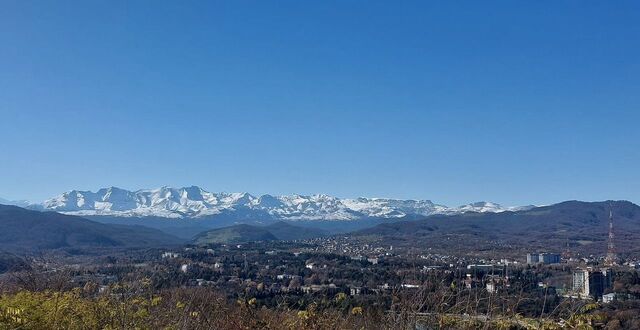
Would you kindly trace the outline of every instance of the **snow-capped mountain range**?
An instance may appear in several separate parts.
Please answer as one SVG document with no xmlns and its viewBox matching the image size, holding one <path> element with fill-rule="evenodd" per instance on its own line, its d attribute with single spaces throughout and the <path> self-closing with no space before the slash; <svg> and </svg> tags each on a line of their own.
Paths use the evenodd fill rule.
<svg viewBox="0 0 640 330">
<path fill-rule="evenodd" d="M 456 214 L 468 212 L 492 212 L 515 211 L 529 209 L 535 206 L 515 207 L 504 207 L 498 204 L 487 202 L 479 202 L 453 208 L 434 203 L 428 200 L 405 200 L 377 198 L 342 199 L 326 195 L 315 195 L 307 196 L 299 195 L 277 196 L 268 195 L 254 196 L 247 193 L 213 193 L 196 186 L 180 188 L 163 187 L 156 189 L 146 189 L 135 191 L 130 191 L 114 187 L 101 189 L 96 192 L 72 190 L 39 204 L 31 204 L 29 208 L 54 211 L 67 214 L 86 216 L 102 215 L 107 216 L 131 217 L 197 218 L 223 216 L 247 219 L 306 220 L 355 220 L 371 218 L 401 218 L 407 216 L 426 216 L 436 214 Z"/>
</svg>

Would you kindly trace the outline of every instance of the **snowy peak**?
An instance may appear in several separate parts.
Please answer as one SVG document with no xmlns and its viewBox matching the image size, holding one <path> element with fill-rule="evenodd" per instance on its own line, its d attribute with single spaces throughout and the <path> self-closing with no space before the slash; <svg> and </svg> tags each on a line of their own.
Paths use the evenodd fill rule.
<svg viewBox="0 0 640 330">
<path fill-rule="evenodd" d="M 499 204 L 490 202 L 481 201 L 460 206 L 458 209 L 463 212 L 477 212 L 481 213 L 486 212 L 501 212 L 507 210 Z"/>
<path fill-rule="evenodd" d="M 526 208 L 506 208 L 496 203 L 486 202 L 473 203 L 454 208 L 434 203 L 429 200 L 404 200 L 381 198 L 370 198 L 342 199 L 323 194 L 305 196 L 296 194 L 285 196 L 264 195 L 257 197 L 247 193 L 218 193 L 210 192 L 196 186 L 177 188 L 164 186 L 156 189 L 147 189 L 132 191 L 114 187 L 100 189 L 96 192 L 72 190 L 42 203 L 42 209 L 77 215 L 103 215 L 129 217 L 138 217 L 149 216 L 171 218 L 188 218 L 226 216 L 251 217 L 256 219 L 291 220 L 357 220 L 369 218 L 399 218 L 407 216 L 426 216 L 436 214 L 455 214 L 467 212 L 493 212 L 514 211 Z"/>
<path fill-rule="evenodd" d="M 391 218 L 402 217 L 408 215 L 426 215 L 445 213 L 448 208 L 446 206 L 435 204 L 429 200 L 401 200 L 378 198 L 360 198 L 356 199 L 347 199 L 343 201 L 347 206 L 355 210 L 369 214 L 374 217 Z"/>
<path fill-rule="evenodd" d="M 511 211 L 513 212 L 518 211 L 522 211 L 537 207 L 532 205 L 527 206 L 507 207 L 503 207 L 502 205 L 495 203 L 482 201 L 463 205 L 457 208 L 458 213 L 472 212 L 483 213 L 489 212 L 496 213 L 507 211 Z"/>
</svg>

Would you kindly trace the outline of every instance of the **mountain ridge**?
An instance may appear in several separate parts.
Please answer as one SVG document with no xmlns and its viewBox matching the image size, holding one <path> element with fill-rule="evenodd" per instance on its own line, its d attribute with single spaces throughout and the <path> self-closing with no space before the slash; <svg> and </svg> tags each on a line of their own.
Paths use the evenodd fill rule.
<svg viewBox="0 0 640 330">
<path fill-rule="evenodd" d="M 445 252 L 449 249 L 458 250 L 474 250 L 502 248 L 505 253 L 516 247 L 527 248 L 532 251 L 551 251 L 556 252 L 565 251 L 570 243 L 572 251 L 587 254 L 603 254 L 607 249 L 608 227 L 610 210 L 614 219 L 615 242 L 618 252 L 633 253 L 640 251 L 636 243 L 640 237 L 640 206 L 626 200 L 614 201 L 584 202 L 572 200 L 522 211 L 494 213 L 467 213 L 455 215 L 434 215 L 419 220 L 379 224 L 375 226 L 352 232 L 351 236 L 378 236 L 393 244 L 410 246 L 419 245 L 428 246 Z"/>
<path fill-rule="evenodd" d="M 358 220 L 368 218 L 396 219 L 408 216 L 427 216 L 437 214 L 456 214 L 470 212 L 500 212 L 527 209 L 535 206 L 513 207 L 506 207 L 490 202 L 478 202 L 455 207 L 450 207 L 427 200 L 408 200 L 384 198 L 339 198 L 324 194 L 308 195 L 290 195 L 276 196 L 267 194 L 259 196 L 255 196 L 248 193 L 216 193 L 207 191 L 197 186 L 174 188 L 165 186 L 155 189 L 144 189 L 131 191 L 115 187 L 103 188 L 95 192 L 89 191 L 72 190 L 38 204 L 30 205 L 31 209 L 49 210 L 71 215 L 88 216 L 102 215 L 124 217 L 142 217 L 149 216 L 167 218 L 196 218 L 222 216 L 237 216 L 276 220 Z"/>
<path fill-rule="evenodd" d="M 0 205 L 11 205 L 21 207 L 26 207 L 32 204 L 32 203 L 26 200 L 10 200 L 0 197 Z"/>
<path fill-rule="evenodd" d="M 32 251 L 65 248 L 73 248 L 120 247 L 124 248 L 135 247 L 164 246 L 174 244 L 180 244 L 182 240 L 158 230 L 136 225 L 115 225 L 103 224 L 75 216 L 61 214 L 53 212 L 40 212 L 9 205 L 0 205 L 0 249 L 11 251 Z"/>
</svg>

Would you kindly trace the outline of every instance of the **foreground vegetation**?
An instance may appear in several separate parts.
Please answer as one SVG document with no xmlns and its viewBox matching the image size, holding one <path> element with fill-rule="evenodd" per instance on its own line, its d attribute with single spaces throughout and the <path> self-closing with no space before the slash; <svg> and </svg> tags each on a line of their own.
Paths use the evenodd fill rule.
<svg viewBox="0 0 640 330">
<path fill-rule="evenodd" d="M 13 294 L 4 294 L 0 300 L 0 327 L 10 329 L 394 329 L 429 328 L 433 327 L 450 329 L 465 328 L 534 329 L 559 329 L 564 327 L 588 329 L 605 325 L 608 318 L 603 314 L 588 314 L 591 305 L 585 306 L 580 313 L 561 323 L 545 319 L 532 319 L 519 316 L 489 318 L 447 314 L 412 314 L 407 310 L 389 313 L 357 307 L 344 310 L 339 307 L 341 296 L 335 297 L 333 307 L 326 304 L 310 304 L 306 310 L 294 310 L 287 308 L 266 309 L 257 305 L 255 299 L 229 302 L 209 290 L 201 289 L 175 289 L 154 294 L 129 296 L 125 294 L 106 295 L 99 297 L 87 297 L 81 288 L 65 292 L 35 292 L 23 291 Z M 615 320 L 613 324 L 620 325 L 620 321 Z"/>
<path fill-rule="evenodd" d="M 432 329 L 473 329 L 477 328 L 504 329 L 547 329 L 578 328 L 582 329 L 603 328 L 610 329 L 637 328 L 640 324 L 636 310 L 603 310 L 598 304 L 579 301 L 573 301 L 560 305 L 546 315 L 536 318 L 510 312 L 508 304 L 514 301 L 498 296 L 473 296 L 463 299 L 466 291 L 430 285 L 411 293 L 395 292 L 388 307 L 375 302 L 360 306 L 348 295 L 340 292 L 332 296 L 303 297 L 303 301 L 282 301 L 275 306 L 266 306 L 254 297 L 246 296 L 230 299 L 211 288 L 206 287 L 155 289 L 151 280 L 143 278 L 102 288 L 92 283 L 79 287 L 73 286 L 63 274 L 41 275 L 25 272 L 12 275 L 2 283 L 2 293 L 0 297 L 0 329 Z M 471 303 L 475 304 L 476 314 L 465 313 Z"/>
</svg>

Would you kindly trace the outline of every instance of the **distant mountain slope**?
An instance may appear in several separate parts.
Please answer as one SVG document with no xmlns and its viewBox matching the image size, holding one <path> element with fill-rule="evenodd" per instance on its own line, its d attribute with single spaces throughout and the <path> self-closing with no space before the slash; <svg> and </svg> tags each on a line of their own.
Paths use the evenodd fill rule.
<svg viewBox="0 0 640 330">
<path fill-rule="evenodd" d="M 453 208 L 437 204 L 427 200 L 404 200 L 377 198 L 342 199 L 322 194 L 309 196 L 299 195 L 281 196 L 263 195 L 258 197 L 245 193 L 213 193 L 196 186 L 180 188 L 162 187 L 157 189 L 130 191 L 114 187 L 101 189 L 96 192 L 73 190 L 48 200 L 40 205 L 31 205 L 30 208 L 49 210 L 81 216 L 97 216 L 185 218 L 212 218 L 230 220 L 294 220 L 298 221 L 321 220 L 359 220 L 375 218 L 388 219 L 395 219 L 411 216 L 426 216 L 434 214 L 455 214 L 467 212 L 498 212 L 522 209 L 503 207 L 494 203 L 480 202 Z"/>
<path fill-rule="evenodd" d="M 281 240 L 298 240 L 315 238 L 324 236 L 328 236 L 328 232 L 320 229 L 297 226 L 291 224 L 283 221 L 280 221 L 273 224 L 263 227 L 266 229 L 278 239 Z"/>
<path fill-rule="evenodd" d="M 31 203 L 25 200 L 8 200 L 0 197 L 0 205 L 10 205 L 22 207 L 26 207 L 30 205 Z"/>
<path fill-rule="evenodd" d="M 299 240 L 320 237 L 329 235 L 326 231 L 319 229 L 292 225 L 283 221 L 266 226 L 258 226 L 242 224 L 205 231 L 195 236 L 193 240 L 195 244 L 224 243 L 241 243 L 253 241 L 292 240 Z"/>
<path fill-rule="evenodd" d="M 609 206 L 612 206 L 614 218 L 614 231 L 616 235 L 616 245 L 621 254 L 640 250 L 637 243 L 640 239 L 640 207 L 628 201 L 602 202 L 589 202 L 569 201 L 553 205 L 515 212 L 489 213 L 469 213 L 447 216 L 437 215 L 428 217 L 422 220 L 382 224 L 352 233 L 354 236 L 377 235 L 397 244 L 431 246 L 439 248 L 445 247 L 474 249 L 479 247 L 484 248 L 494 242 L 533 249 L 563 251 L 568 243 L 572 249 L 586 253 L 594 253 L 603 254 L 606 250 L 606 242 L 608 231 Z"/>
<path fill-rule="evenodd" d="M 151 246 L 180 243 L 179 239 L 155 229 L 138 226 L 112 225 L 101 224 L 78 217 L 49 212 L 41 212 L 28 210 L 14 206 L 0 205 L 0 249 L 11 250 L 32 250 L 86 247 L 136 247 Z"/>
<path fill-rule="evenodd" d="M 242 243 L 256 241 L 272 241 L 278 239 L 266 229 L 262 227 L 241 224 L 238 225 L 210 230 L 199 234 L 194 237 L 193 242 L 197 244 L 228 243 Z"/>
</svg>

